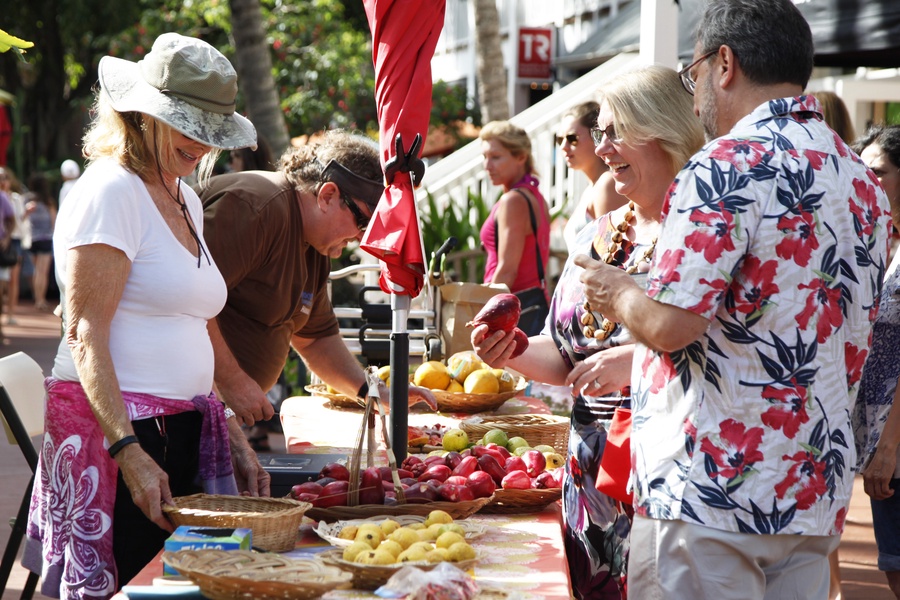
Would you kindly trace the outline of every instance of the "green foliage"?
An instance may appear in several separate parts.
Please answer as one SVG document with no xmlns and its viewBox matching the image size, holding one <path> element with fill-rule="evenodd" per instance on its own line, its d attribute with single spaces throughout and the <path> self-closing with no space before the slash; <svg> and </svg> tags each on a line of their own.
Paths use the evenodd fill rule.
<svg viewBox="0 0 900 600">
<path fill-rule="evenodd" d="M 465 207 L 458 202 L 451 202 L 446 206 L 439 206 L 435 198 L 430 192 L 426 194 L 426 210 L 420 214 L 423 243 L 427 256 L 426 261 L 430 263 L 433 254 L 451 236 L 457 238 L 458 244 L 454 251 L 470 250 L 480 248 L 480 228 L 489 215 L 490 207 L 480 194 L 468 189 Z M 477 273 L 484 274 L 484 258 L 478 258 Z"/>
</svg>

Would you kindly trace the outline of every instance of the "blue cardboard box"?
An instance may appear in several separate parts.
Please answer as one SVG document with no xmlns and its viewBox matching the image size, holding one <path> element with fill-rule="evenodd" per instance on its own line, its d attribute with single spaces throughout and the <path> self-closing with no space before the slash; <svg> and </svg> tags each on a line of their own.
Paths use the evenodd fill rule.
<svg viewBox="0 0 900 600">
<path fill-rule="evenodd" d="M 223 528 L 196 526 L 179 526 L 164 543 L 164 551 L 212 549 L 225 550 L 250 550 L 252 543 L 252 530 L 248 528 Z M 165 564 L 164 569 L 164 575 L 179 575 L 176 571 Z"/>
</svg>

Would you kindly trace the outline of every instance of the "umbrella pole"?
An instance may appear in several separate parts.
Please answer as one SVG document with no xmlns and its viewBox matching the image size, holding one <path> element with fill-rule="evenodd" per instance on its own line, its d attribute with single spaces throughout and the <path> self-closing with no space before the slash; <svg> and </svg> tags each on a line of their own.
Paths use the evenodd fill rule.
<svg viewBox="0 0 900 600">
<path fill-rule="evenodd" d="M 408 295 L 398 294 L 391 294 L 392 322 L 392 332 L 390 339 L 390 423 L 391 444 L 398 464 L 406 457 L 408 445 L 408 415 L 409 381 L 408 375 L 409 367 L 409 344 L 408 321 L 411 299 Z"/>
</svg>

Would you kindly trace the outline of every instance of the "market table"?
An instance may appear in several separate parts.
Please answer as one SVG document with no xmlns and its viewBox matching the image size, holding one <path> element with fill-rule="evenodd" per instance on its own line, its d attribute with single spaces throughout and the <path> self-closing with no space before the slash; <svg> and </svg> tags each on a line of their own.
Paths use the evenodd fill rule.
<svg viewBox="0 0 900 600">
<path fill-rule="evenodd" d="M 483 558 L 474 568 L 473 572 L 476 582 L 487 588 L 503 590 L 516 600 L 554 600 L 570 598 L 570 586 L 560 530 L 560 509 L 558 503 L 553 503 L 539 513 L 526 515 L 474 515 L 468 518 L 477 523 L 491 526 L 484 535 L 474 540 L 472 544 Z M 312 523 L 305 519 L 298 536 L 296 549 L 287 554 L 307 554 L 333 548 L 315 534 Z M 162 574 L 161 553 L 128 584 L 134 586 L 148 586 Z M 341 590 L 325 594 L 324 599 L 375 598 L 375 594 L 354 590 Z M 124 600 L 129 597 L 120 592 L 113 599 Z"/>
</svg>

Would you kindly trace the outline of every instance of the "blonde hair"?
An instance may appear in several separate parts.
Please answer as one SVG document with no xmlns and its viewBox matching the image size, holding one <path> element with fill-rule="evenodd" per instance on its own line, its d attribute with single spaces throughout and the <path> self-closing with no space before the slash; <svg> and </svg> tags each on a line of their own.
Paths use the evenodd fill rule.
<svg viewBox="0 0 900 600">
<path fill-rule="evenodd" d="M 530 138 L 525 130 L 507 121 L 492 121 L 483 126 L 478 137 L 483 141 L 489 141 L 496 140 L 515 157 L 526 156 L 525 168 L 527 173 L 537 176 L 534 163 Z"/>
<path fill-rule="evenodd" d="M 840 138 L 847 144 L 852 144 L 856 138 L 856 133 L 851 120 L 848 109 L 842 99 L 836 93 L 828 91 L 818 91 L 811 94 L 816 97 L 821 106 L 824 119 L 830 128 L 837 133 Z"/>
<path fill-rule="evenodd" d="M 693 98 L 684 91 L 678 74 L 670 68 L 659 66 L 649 66 L 616 77 L 602 87 L 598 96 L 599 103 L 606 102 L 612 112 L 616 131 L 619 137 L 631 144 L 637 144 L 656 141 L 669 157 L 673 170 L 673 175 L 679 172 L 689 159 L 704 144 L 704 136 L 701 124 L 693 112 Z"/>
<path fill-rule="evenodd" d="M 173 143 L 173 128 L 150 116 L 139 112 L 119 112 L 114 109 L 106 94 L 98 90 L 92 110 L 94 117 L 83 139 L 83 154 L 88 165 L 102 158 L 112 158 L 145 181 L 157 176 L 160 168 L 165 168 L 175 163 Z M 203 183 L 209 179 L 221 150 L 207 146 L 209 150 L 200 161 L 198 168 L 198 180 Z"/>
</svg>

